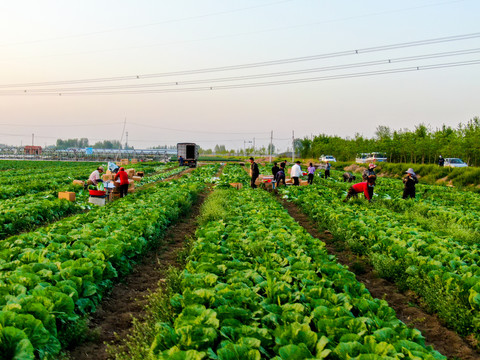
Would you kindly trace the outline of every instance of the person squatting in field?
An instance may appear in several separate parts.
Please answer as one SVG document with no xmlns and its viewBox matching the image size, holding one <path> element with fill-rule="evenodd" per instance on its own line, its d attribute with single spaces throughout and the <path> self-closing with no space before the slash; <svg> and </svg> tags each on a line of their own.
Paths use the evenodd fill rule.
<svg viewBox="0 0 480 360">
<path fill-rule="evenodd" d="M 278 187 L 280 186 L 281 181 L 283 181 L 283 183 L 286 187 L 285 164 L 285 162 L 282 162 L 278 171 L 277 172 L 275 178 L 277 188 Z"/>
<path fill-rule="evenodd" d="M 366 199 L 370 202 L 371 202 L 373 195 L 373 188 L 375 184 L 376 178 L 376 177 L 372 175 L 368 177 L 366 182 L 362 182 L 352 185 L 348 191 L 346 198 L 342 201 L 346 202 L 352 197 L 357 197 L 359 193 L 363 192 L 365 196 Z M 372 189 L 371 193 L 370 189 Z"/>
<path fill-rule="evenodd" d="M 356 178 L 356 176 L 349 172 L 345 172 L 342 176 L 343 176 L 343 181 L 345 182 L 349 182 L 349 183 L 353 182 Z"/>
<path fill-rule="evenodd" d="M 413 169 L 409 168 L 406 172 L 406 174 L 404 178 L 403 177 L 404 188 L 403 195 L 403 199 L 411 198 L 415 198 L 415 193 L 416 191 L 415 186 L 418 182 L 418 179 Z"/>
</svg>

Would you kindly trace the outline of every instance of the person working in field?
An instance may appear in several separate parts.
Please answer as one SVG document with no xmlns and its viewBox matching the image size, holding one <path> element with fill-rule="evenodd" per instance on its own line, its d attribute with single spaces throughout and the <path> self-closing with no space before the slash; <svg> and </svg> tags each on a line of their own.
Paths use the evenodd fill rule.
<svg viewBox="0 0 480 360">
<path fill-rule="evenodd" d="M 307 167 L 308 177 L 308 184 L 312 185 L 313 184 L 314 176 L 316 168 L 313 165 L 313 163 L 310 163 L 308 169 Z"/>
<path fill-rule="evenodd" d="M 376 177 L 372 175 L 368 177 L 366 182 L 362 182 L 352 185 L 348 191 L 346 198 L 342 201 L 346 202 L 352 197 L 358 197 L 358 193 L 364 192 L 365 198 L 370 202 L 371 202 L 373 195 L 373 188 L 375 184 Z M 370 189 L 372 189 L 371 193 Z"/>
<path fill-rule="evenodd" d="M 296 161 L 296 163 L 292 166 L 291 171 L 291 176 L 294 182 L 293 185 L 295 186 L 299 186 L 299 179 L 302 175 L 302 169 L 301 171 L 300 161 Z"/>
<path fill-rule="evenodd" d="M 279 187 L 282 180 L 283 182 L 283 183 L 286 187 L 285 164 L 283 161 L 280 165 L 280 167 L 276 175 L 275 180 L 277 185 L 275 186 Z"/>
<path fill-rule="evenodd" d="M 259 176 L 259 170 L 258 166 L 255 162 L 253 158 L 254 157 L 250 157 L 249 160 L 251 164 L 250 172 L 251 178 L 251 186 L 252 188 L 256 188 L 257 187 L 255 183 L 256 180 Z"/>
<path fill-rule="evenodd" d="M 370 163 L 368 167 L 368 169 L 366 169 L 362 175 L 362 177 L 363 181 L 367 181 L 367 179 L 371 176 L 372 176 L 376 179 L 377 176 L 375 170 L 373 170 L 377 167 L 374 163 Z M 370 198 L 374 197 L 373 196 L 373 193 L 374 185 L 370 187 L 369 186 Z"/>
<path fill-rule="evenodd" d="M 128 188 L 129 184 L 128 175 L 126 171 L 125 171 L 123 167 L 121 167 L 117 173 L 114 178 L 114 182 L 115 181 L 120 178 L 120 189 L 119 187 L 120 193 L 120 197 L 122 197 L 122 198 L 128 194 Z"/>
<path fill-rule="evenodd" d="M 93 171 L 89 177 L 89 178 L 88 182 L 94 185 L 96 185 L 101 182 L 103 182 L 103 181 L 100 176 L 100 174 L 104 172 L 104 170 L 103 166 L 99 166 L 95 171 Z"/>
<path fill-rule="evenodd" d="M 280 169 L 277 164 L 277 162 L 274 162 L 272 169 L 272 174 L 274 179 L 276 179 L 276 176 L 278 172 Z"/>
<path fill-rule="evenodd" d="M 406 175 L 403 180 L 404 186 L 403 199 L 411 198 L 415 198 L 415 193 L 416 191 L 415 186 L 418 182 L 418 179 L 413 169 L 409 168 L 406 172 Z"/>
<path fill-rule="evenodd" d="M 331 164 L 327 160 L 325 167 L 325 172 L 324 176 L 326 180 L 329 176 L 330 177 Z"/>
<path fill-rule="evenodd" d="M 343 177 L 343 181 L 345 182 L 349 182 L 349 183 L 353 182 L 356 178 L 357 177 L 350 172 L 345 172 L 342 177 Z"/>
</svg>

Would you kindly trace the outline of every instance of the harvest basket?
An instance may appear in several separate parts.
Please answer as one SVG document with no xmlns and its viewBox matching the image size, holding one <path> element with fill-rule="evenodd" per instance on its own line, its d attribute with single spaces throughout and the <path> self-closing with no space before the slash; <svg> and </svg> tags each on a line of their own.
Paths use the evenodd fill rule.
<svg viewBox="0 0 480 360">
<path fill-rule="evenodd" d="M 106 195 L 106 191 L 94 190 L 89 190 L 89 194 L 92 196 L 104 196 Z"/>
</svg>

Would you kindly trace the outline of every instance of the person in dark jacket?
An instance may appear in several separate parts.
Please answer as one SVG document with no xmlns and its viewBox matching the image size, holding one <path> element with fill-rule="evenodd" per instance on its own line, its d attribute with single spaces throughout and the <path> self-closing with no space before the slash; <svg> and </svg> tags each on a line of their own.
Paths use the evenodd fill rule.
<svg viewBox="0 0 480 360">
<path fill-rule="evenodd" d="M 114 182 L 115 181 L 120 178 L 120 197 L 122 197 L 122 198 L 128 194 L 128 190 L 129 182 L 128 175 L 122 166 L 117 173 L 114 178 Z"/>
<path fill-rule="evenodd" d="M 276 179 L 276 175 L 280 169 L 277 165 L 276 161 L 275 163 L 274 161 L 274 166 L 272 168 L 272 174 L 274 178 L 275 179 Z"/>
<path fill-rule="evenodd" d="M 370 176 L 372 176 L 376 179 L 377 176 L 374 169 L 377 167 L 374 163 L 370 163 L 368 167 L 368 169 L 366 169 L 362 175 L 362 177 L 363 181 L 367 181 Z M 370 198 L 374 197 L 373 196 L 374 185 L 370 187 L 369 186 Z"/>
<path fill-rule="evenodd" d="M 325 170 L 324 177 L 326 180 L 329 176 L 330 177 L 331 164 L 327 161 L 325 166 Z"/>
<path fill-rule="evenodd" d="M 343 175 L 343 180 L 344 182 L 348 182 L 350 183 L 356 179 L 356 176 L 349 172 L 345 172 Z"/>
<path fill-rule="evenodd" d="M 252 188 L 256 188 L 257 187 L 255 183 L 256 180 L 259 176 L 259 170 L 258 166 L 254 161 L 253 157 L 250 157 L 249 162 L 250 160 L 251 165 L 250 169 L 251 177 L 251 186 Z"/>
<path fill-rule="evenodd" d="M 445 160 L 444 159 L 442 156 L 443 155 L 440 155 L 438 161 L 438 165 L 441 167 L 445 166 L 444 165 Z"/>
<path fill-rule="evenodd" d="M 342 201 L 346 202 L 352 197 L 358 197 L 358 193 L 359 193 L 363 192 L 366 199 L 370 202 L 371 202 L 373 194 L 373 188 L 375 184 L 376 177 L 374 176 L 369 176 L 366 181 L 355 184 L 351 186 L 347 193 L 347 194 L 346 198 Z M 370 192 L 370 188 L 372 188 L 372 192 Z"/>
<path fill-rule="evenodd" d="M 406 172 L 406 174 L 404 178 L 403 177 L 404 188 L 403 195 L 403 199 L 411 198 L 415 198 L 415 193 L 416 191 L 415 186 L 418 182 L 418 179 L 413 169 L 409 168 Z"/>
</svg>

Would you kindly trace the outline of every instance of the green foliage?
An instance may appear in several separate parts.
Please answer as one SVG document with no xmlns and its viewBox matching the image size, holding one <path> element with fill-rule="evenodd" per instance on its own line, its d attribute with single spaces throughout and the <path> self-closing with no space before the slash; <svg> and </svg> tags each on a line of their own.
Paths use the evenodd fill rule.
<svg viewBox="0 0 480 360">
<path fill-rule="evenodd" d="M 373 152 L 371 151 L 386 152 L 389 162 L 395 162 L 419 164 L 429 164 L 436 163 L 439 155 L 445 157 L 460 157 L 470 165 L 480 166 L 480 117 L 475 117 L 466 123 L 460 123 L 457 129 L 444 126 L 438 129 L 432 130 L 424 124 L 417 125 L 414 130 L 403 129 L 399 130 L 392 130 L 386 126 L 379 126 L 374 138 L 369 139 L 357 134 L 352 138 L 345 139 L 340 137 L 323 134 L 318 135 L 313 138 L 296 139 L 296 147 L 300 152 L 302 158 L 318 158 L 323 154 L 332 154 L 340 161 L 353 161 L 358 153 Z"/>
<path fill-rule="evenodd" d="M 477 286 L 480 275 L 478 268 L 480 249 L 477 239 L 480 232 L 480 198 L 477 194 L 452 188 L 428 185 L 417 185 L 417 199 L 405 201 L 401 197 L 403 185 L 399 180 L 380 177 L 375 188 L 374 202 L 370 204 L 362 200 L 347 203 L 341 202 L 350 184 L 335 180 L 341 176 L 341 172 L 334 172 L 332 180 L 319 179 L 317 185 L 305 187 L 281 189 L 281 193 L 290 200 L 296 202 L 312 219 L 326 225 L 338 241 L 345 241 L 349 246 L 368 254 L 372 264 L 380 276 L 396 282 L 403 289 L 411 289 L 421 296 L 428 307 L 458 332 L 465 335 L 472 334 L 480 336 L 479 308 L 480 296 L 476 295 L 480 290 Z"/>
<path fill-rule="evenodd" d="M 253 359 L 268 358 L 277 359 L 334 358 L 402 358 L 412 352 L 424 359 L 445 359 L 441 355 L 426 346 L 418 331 L 411 330 L 395 317 L 395 313 L 384 301 L 373 299 L 364 286 L 356 281 L 355 276 L 330 257 L 321 241 L 312 237 L 286 213 L 280 204 L 266 192 L 256 189 L 232 190 L 216 190 L 226 201 L 213 200 L 225 209 L 225 217 L 205 217 L 196 233 L 196 241 L 183 274 L 182 291 L 171 298 L 171 304 L 179 314 L 171 321 L 158 323 L 155 337 L 150 346 L 150 357 L 161 359 L 174 358 Z"/>
<path fill-rule="evenodd" d="M 18 351 L 17 347 L 28 349 L 32 346 L 37 356 L 41 358 L 51 358 L 60 352 L 60 341 L 64 347 L 70 342 L 80 340 L 85 329 L 84 317 L 93 312 L 105 293 L 116 279 L 129 271 L 134 260 L 159 239 L 168 225 L 189 209 L 197 194 L 206 187 L 206 183 L 218 170 L 218 166 L 210 166 L 199 169 L 178 180 L 160 184 L 145 191 L 139 191 L 103 208 L 97 208 L 87 213 L 59 221 L 49 227 L 7 238 L 0 241 L 0 325 L 5 327 L 6 334 L 14 340 L 0 342 L 0 353 Z M 12 333 L 11 328 L 21 331 Z"/>
</svg>

